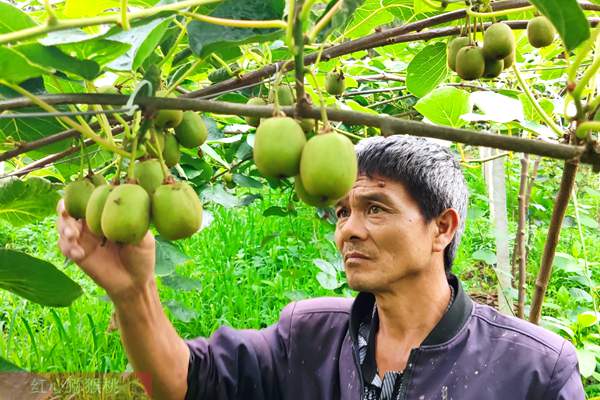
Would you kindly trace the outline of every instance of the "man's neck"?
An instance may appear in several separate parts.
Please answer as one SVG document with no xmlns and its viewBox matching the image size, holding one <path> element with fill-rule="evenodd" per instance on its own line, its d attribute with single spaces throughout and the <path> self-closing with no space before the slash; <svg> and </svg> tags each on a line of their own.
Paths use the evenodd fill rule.
<svg viewBox="0 0 600 400">
<path fill-rule="evenodd" d="M 375 294 L 379 321 L 378 339 L 382 339 L 389 343 L 395 343 L 402 347 L 410 349 L 419 346 L 442 318 L 447 310 L 451 296 L 451 292 L 444 271 L 440 273 L 415 275 L 407 278 L 397 284 L 393 291 Z"/>
</svg>

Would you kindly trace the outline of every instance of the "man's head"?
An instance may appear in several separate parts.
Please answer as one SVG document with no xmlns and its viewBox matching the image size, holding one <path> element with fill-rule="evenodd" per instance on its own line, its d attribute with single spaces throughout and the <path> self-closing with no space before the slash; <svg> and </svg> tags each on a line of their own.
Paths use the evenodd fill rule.
<svg viewBox="0 0 600 400">
<path fill-rule="evenodd" d="M 335 206 L 338 219 L 336 230 L 336 242 L 344 258 L 349 285 L 356 290 L 367 291 L 384 290 L 403 277 L 418 274 L 439 265 L 449 272 L 457 250 L 464 227 L 467 206 L 468 194 L 464 178 L 458 162 L 446 148 L 422 138 L 395 135 L 388 137 L 375 137 L 362 140 L 356 147 L 360 175 L 350 193 Z"/>
</svg>

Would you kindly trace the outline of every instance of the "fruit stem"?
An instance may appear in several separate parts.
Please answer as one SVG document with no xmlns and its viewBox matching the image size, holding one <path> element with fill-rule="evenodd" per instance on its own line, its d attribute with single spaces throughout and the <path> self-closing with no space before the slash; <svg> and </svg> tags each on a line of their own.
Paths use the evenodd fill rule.
<svg viewBox="0 0 600 400">
<path fill-rule="evenodd" d="M 102 113 L 103 109 L 101 105 L 91 105 L 92 110 L 99 111 L 97 117 L 98 123 L 101 127 L 102 131 L 110 142 L 114 143 L 112 136 L 112 131 L 108 119 L 105 114 Z M 94 86 L 92 82 L 86 81 L 85 83 L 88 91 L 90 92 L 97 93 Z M 53 76 L 56 84 L 59 81 Z M 110 106 L 106 107 L 110 109 Z"/>
<path fill-rule="evenodd" d="M 286 30 L 285 41 L 287 44 L 290 51 L 295 55 L 297 51 L 296 45 L 297 47 L 298 43 L 295 43 L 294 33 L 294 28 L 296 21 L 296 5 L 295 0 L 287 0 L 287 5 L 288 13 L 286 26 Z"/>
<path fill-rule="evenodd" d="M 578 138 L 583 139 L 587 137 L 588 136 L 588 132 L 593 130 L 596 131 L 600 131 L 600 121 L 587 121 L 578 125 L 577 129 L 576 130 L 576 135 Z"/>
<path fill-rule="evenodd" d="M 287 26 L 286 22 L 279 20 L 242 20 L 221 18 L 189 12 L 182 11 L 178 13 L 192 19 L 211 24 L 229 27 L 247 28 L 270 29 L 268 28 L 286 29 Z"/>
<path fill-rule="evenodd" d="M 309 71 L 313 81 L 313 85 L 319 97 L 320 110 L 323 126 L 323 130 L 330 129 L 330 125 L 327 114 L 327 110 L 325 104 L 321 87 L 319 85 L 314 72 L 312 68 Z"/>
<path fill-rule="evenodd" d="M 84 153 L 85 155 L 83 141 L 81 137 L 79 137 L 80 147 L 80 171 L 79 178 L 83 178 L 84 162 Z"/>
<path fill-rule="evenodd" d="M 59 116 L 58 119 L 77 131 L 86 138 L 90 139 L 110 151 L 125 156 L 129 156 L 129 153 L 119 148 L 112 143 L 97 135 L 93 132 L 89 126 L 83 126 L 66 116 Z M 8 82 L 4 80 L 0 80 L 0 83 L 8 87 L 31 100 L 36 105 L 46 111 L 52 113 L 59 113 L 56 109 L 25 89 L 17 85 Z"/>
<path fill-rule="evenodd" d="M 127 177 L 128 181 L 132 181 L 134 178 L 134 169 L 135 161 L 137 156 L 138 136 L 136 133 L 133 138 L 133 142 L 132 142 L 130 162 L 128 168 Z"/>
<path fill-rule="evenodd" d="M 304 83 L 305 79 L 304 70 L 305 70 L 304 63 L 304 43 L 303 20 L 300 18 L 301 14 L 301 8 L 303 4 L 303 0 L 298 0 L 295 6 L 296 10 L 294 12 L 295 16 L 293 30 L 295 44 L 294 48 L 295 52 L 294 56 L 295 68 L 295 78 L 296 100 L 296 108 L 295 112 L 296 116 L 300 115 L 303 109 L 307 108 L 307 102 L 305 96 L 305 90 Z"/>
<path fill-rule="evenodd" d="M 308 42 L 310 43 L 314 42 L 315 39 L 319 32 L 323 30 L 331 20 L 335 14 L 342 6 L 345 0 L 339 0 L 318 22 L 311 30 L 308 34 Z"/>
<path fill-rule="evenodd" d="M 573 62 L 569 67 L 568 74 L 568 81 L 575 82 L 577 75 L 577 70 L 586 57 L 593 48 L 595 44 L 597 38 L 600 33 L 600 27 L 597 27 L 592 33 L 590 38 L 585 42 L 578 53 Z"/>
<path fill-rule="evenodd" d="M 216 54 L 212 53 L 214 54 L 211 54 L 211 57 L 224 68 L 230 77 L 234 75 L 233 71 L 231 69 L 227 63 L 220 57 Z"/>
<path fill-rule="evenodd" d="M 151 129 L 151 138 L 153 142 L 155 149 L 156 147 L 155 153 L 158 157 L 158 158 L 166 180 L 171 174 L 169 168 L 167 167 L 163 158 L 162 152 L 160 151 L 160 147 L 157 136 L 157 133 L 155 129 Z"/>
<path fill-rule="evenodd" d="M 571 94 L 575 98 L 580 99 L 583 91 L 588 84 L 591 78 L 594 77 L 600 68 L 600 58 L 597 58 L 588 68 L 584 73 Z"/>
<path fill-rule="evenodd" d="M 49 0 L 44 0 L 44 6 L 48 14 L 48 20 L 47 24 L 50 26 L 56 25 L 58 22 L 58 18 L 51 5 Z"/>
<path fill-rule="evenodd" d="M 304 22 L 308 21 L 312 7 L 316 1 L 317 0 L 308 0 L 304 2 L 300 15 L 300 19 Z"/>
<path fill-rule="evenodd" d="M 516 8 L 498 11 L 492 12 L 478 12 L 474 11 L 469 7 L 466 8 L 466 14 L 473 17 L 488 18 L 493 18 L 501 16 L 508 15 L 512 13 L 524 12 L 536 9 L 534 6 L 526 6 L 524 7 Z"/>
<path fill-rule="evenodd" d="M 121 0 L 121 23 L 122 29 L 126 31 L 130 30 L 130 25 L 127 12 L 127 8 L 128 0 Z"/>
<path fill-rule="evenodd" d="M 123 156 L 119 155 L 118 158 L 116 171 L 112 181 L 113 185 L 117 185 L 120 184 L 120 176 L 122 168 L 123 158 Z"/>
<path fill-rule="evenodd" d="M 513 62 L 512 68 L 522 89 L 533 105 L 536 110 L 540 115 L 540 116 L 557 135 L 560 137 L 563 135 L 563 131 L 556 124 L 546 113 L 537 100 L 533 94 L 531 90 L 521 75 L 518 69 L 516 62 Z"/>
</svg>

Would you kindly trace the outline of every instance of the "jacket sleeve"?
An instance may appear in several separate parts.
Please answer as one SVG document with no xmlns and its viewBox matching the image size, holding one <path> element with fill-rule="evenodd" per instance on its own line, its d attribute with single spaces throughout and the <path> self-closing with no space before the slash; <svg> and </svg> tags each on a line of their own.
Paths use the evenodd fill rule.
<svg viewBox="0 0 600 400">
<path fill-rule="evenodd" d="M 574 346 L 569 342 L 565 340 L 555 366 L 550 384 L 547 393 L 543 398 L 551 400 L 585 400 L 586 397 L 579 370 L 577 357 Z"/>
<path fill-rule="evenodd" d="M 222 326 L 209 338 L 198 338 L 186 341 L 190 351 L 187 381 L 188 387 L 185 400 L 232 400 L 236 399 L 253 400 L 273 400 L 281 398 L 282 386 L 287 369 L 290 328 L 295 303 L 291 303 L 283 309 L 278 323 L 261 330 L 237 330 Z"/>
</svg>

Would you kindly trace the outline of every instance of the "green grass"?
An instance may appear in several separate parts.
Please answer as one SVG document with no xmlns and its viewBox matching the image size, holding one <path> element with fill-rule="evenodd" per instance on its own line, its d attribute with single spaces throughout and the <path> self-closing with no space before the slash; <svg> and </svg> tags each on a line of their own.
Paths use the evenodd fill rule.
<svg viewBox="0 0 600 400">
<path fill-rule="evenodd" d="M 201 282 L 202 289 L 190 291 L 176 290 L 158 282 L 162 303 L 175 301 L 195 313 L 197 317 L 188 322 L 183 322 L 167 311 L 179 333 L 185 338 L 209 335 L 223 323 L 236 328 L 261 328 L 276 321 L 283 306 L 297 298 L 348 294 L 344 290 L 331 291 L 323 289 L 315 279 L 318 269 L 313 263 L 315 258 L 332 259 L 338 254 L 332 241 L 333 226 L 315 217 L 313 208 L 297 205 L 298 216 L 276 217 L 263 217 L 262 212 L 271 205 L 287 206 L 288 195 L 265 190 L 263 199 L 244 207 L 229 209 L 213 205 L 207 207 L 215 215 L 212 224 L 195 236 L 178 244 L 192 260 L 176 269 L 177 274 Z M 102 291 L 73 264 L 66 264 L 56 245 L 57 238 L 53 217 L 36 224 L 19 229 L 0 227 L 0 243 L 52 262 L 82 286 L 85 294 L 70 307 L 52 309 L 33 304 L 4 291 L 0 291 L 0 356 L 28 370 L 50 372 L 121 372 L 127 368 L 127 360 L 122 348 L 118 332 L 107 332 L 113 308 Z M 488 217 L 489 211 L 480 169 L 467 169 L 466 174 L 471 192 L 470 216 L 454 269 L 464 280 L 468 291 L 490 293 L 496 290 L 496 278 L 491 266 L 473 259 L 472 254 L 479 249 L 494 250 L 494 234 Z M 553 195 L 560 179 L 556 165 L 543 165 L 540 182 L 532 194 L 531 229 L 528 284 L 532 287 L 538 269 L 553 202 Z M 579 194 L 580 212 L 597 219 L 600 208 L 600 196 L 593 191 L 585 191 L 593 180 L 590 173 L 581 177 Z M 512 239 L 514 237 L 518 184 L 518 159 L 510 163 L 508 205 Z M 559 251 L 582 256 L 582 248 L 577 227 L 569 225 L 562 232 Z M 588 260 L 600 260 L 600 242 L 596 231 L 584 226 L 584 234 Z M 589 289 L 559 271 L 553 277 L 548 293 L 550 302 L 561 286 Z M 592 308 L 590 303 L 576 302 L 571 310 L 544 309 L 545 313 L 566 318 L 573 313 Z M 571 204 L 567 215 L 573 220 L 574 210 Z M 597 268 L 592 277 L 599 279 Z M 588 384 L 598 383 L 591 379 Z"/>
</svg>

